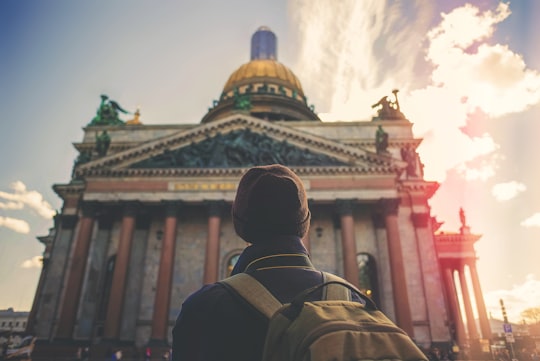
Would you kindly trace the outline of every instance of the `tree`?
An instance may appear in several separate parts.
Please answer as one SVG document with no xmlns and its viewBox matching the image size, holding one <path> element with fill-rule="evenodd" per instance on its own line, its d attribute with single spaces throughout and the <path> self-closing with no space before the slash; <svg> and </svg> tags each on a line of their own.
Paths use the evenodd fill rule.
<svg viewBox="0 0 540 361">
<path fill-rule="evenodd" d="M 521 312 L 521 316 L 527 321 L 528 321 L 533 324 L 537 324 L 540 323 L 540 307 L 535 307 L 531 308 L 528 308 Z"/>
</svg>

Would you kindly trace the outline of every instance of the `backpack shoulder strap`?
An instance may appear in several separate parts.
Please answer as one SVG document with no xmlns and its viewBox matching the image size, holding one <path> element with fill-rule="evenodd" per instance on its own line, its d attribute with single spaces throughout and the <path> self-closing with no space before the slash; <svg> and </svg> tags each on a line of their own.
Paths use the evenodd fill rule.
<svg viewBox="0 0 540 361">
<path fill-rule="evenodd" d="M 323 300 L 340 300 L 351 301 L 351 294 L 349 289 L 345 287 L 338 284 L 329 284 L 328 286 L 324 287 L 323 292 Z M 333 274 L 326 272 L 322 272 L 323 276 L 323 282 L 337 281 L 342 282 L 349 284 L 346 280 Z"/>
<path fill-rule="evenodd" d="M 268 318 L 270 318 L 282 305 L 264 286 L 253 277 L 246 273 L 240 273 L 227 278 L 219 282 L 229 289 L 231 289 L 235 292 L 260 312 Z"/>
</svg>

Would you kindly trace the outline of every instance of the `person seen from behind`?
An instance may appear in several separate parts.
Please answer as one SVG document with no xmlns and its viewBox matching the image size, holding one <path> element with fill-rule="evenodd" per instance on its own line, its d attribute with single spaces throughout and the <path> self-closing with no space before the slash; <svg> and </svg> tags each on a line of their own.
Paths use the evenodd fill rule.
<svg viewBox="0 0 540 361">
<path fill-rule="evenodd" d="M 242 252 L 231 274 L 248 273 L 263 285 L 282 303 L 288 303 L 299 293 L 323 282 L 322 273 L 314 268 L 302 240 L 308 233 L 311 215 L 305 189 L 299 177 L 287 167 L 275 164 L 250 168 L 241 178 L 232 207 L 232 218 L 236 234 L 249 244 Z M 206 285 L 185 299 L 173 330 L 173 361 L 252 361 L 261 360 L 268 322 L 265 317 L 233 294 L 220 283 Z M 322 292 L 316 292 L 312 297 L 317 300 L 322 298 Z M 353 300 L 359 301 L 353 296 Z"/>
</svg>

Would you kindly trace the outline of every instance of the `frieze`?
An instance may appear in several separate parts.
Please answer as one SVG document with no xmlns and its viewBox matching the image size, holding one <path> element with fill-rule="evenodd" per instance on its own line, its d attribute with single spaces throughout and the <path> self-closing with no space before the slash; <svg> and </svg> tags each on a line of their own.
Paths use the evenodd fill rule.
<svg viewBox="0 0 540 361">
<path fill-rule="evenodd" d="M 169 190 L 174 191 L 227 191 L 232 191 L 236 190 L 236 183 L 228 182 L 222 182 L 218 183 L 214 182 L 171 182 L 169 185 Z"/>
</svg>

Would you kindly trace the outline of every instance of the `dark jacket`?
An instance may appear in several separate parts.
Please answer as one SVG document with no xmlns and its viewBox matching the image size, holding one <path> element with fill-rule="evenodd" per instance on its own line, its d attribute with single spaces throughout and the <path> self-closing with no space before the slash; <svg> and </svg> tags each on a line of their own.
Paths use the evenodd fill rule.
<svg viewBox="0 0 540 361">
<path fill-rule="evenodd" d="M 173 331 L 173 361 L 255 361 L 261 359 L 268 321 L 262 315 L 245 303 L 219 283 L 204 286 L 185 300 Z M 266 257 L 283 254 L 295 254 L 308 255 L 306 250 L 298 237 L 281 237 L 270 242 L 251 245 L 242 252 L 232 274 L 246 271 L 246 267 L 250 265 L 248 272 L 260 282 L 282 303 L 290 302 L 292 298 L 304 290 L 322 282 L 322 273 L 312 268 L 297 268 L 290 264 L 283 268 L 269 268 L 267 262 L 277 262 L 274 266 L 283 266 L 279 257 Z M 252 262 L 264 257 L 265 269 L 257 268 L 257 262 Z M 288 260 L 292 257 L 282 257 Z"/>
</svg>

